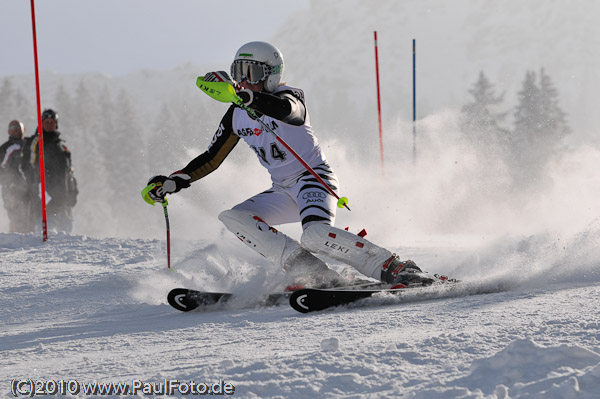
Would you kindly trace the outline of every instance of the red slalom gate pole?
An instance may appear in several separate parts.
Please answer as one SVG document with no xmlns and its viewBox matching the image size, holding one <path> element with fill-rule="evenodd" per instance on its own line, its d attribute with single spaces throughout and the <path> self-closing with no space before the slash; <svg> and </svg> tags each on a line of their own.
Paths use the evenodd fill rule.
<svg viewBox="0 0 600 399">
<path fill-rule="evenodd" d="M 384 152 L 383 148 L 382 127 L 381 111 L 380 88 L 379 70 L 378 59 L 378 50 L 377 35 L 377 31 L 374 31 L 374 37 L 375 59 L 376 78 L 377 92 L 378 119 L 379 129 L 380 152 L 382 172 L 382 175 L 384 175 Z"/>
<path fill-rule="evenodd" d="M 41 104 L 40 95 L 39 74 L 38 60 L 37 47 L 36 28 L 35 15 L 35 9 L 34 0 L 31 0 L 31 10 L 32 22 L 33 40 L 34 60 L 35 68 L 36 88 L 37 106 L 38 128 L 39 165 L 40 169 L 41 196 L 42 214 L 42 226 L 43 242 L 47 241 L 48 237 L 47 228 L 47 217 L 46 206 L 45 173 L 44 151 L 43 142 L 43 131 L 41 115 Z"/>
</svg>

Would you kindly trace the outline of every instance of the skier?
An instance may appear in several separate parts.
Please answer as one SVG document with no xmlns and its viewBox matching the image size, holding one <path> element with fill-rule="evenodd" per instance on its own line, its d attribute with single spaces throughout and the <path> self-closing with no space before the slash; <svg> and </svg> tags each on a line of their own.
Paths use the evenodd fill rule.
<svg viewBox="0 0 600 399">
<path fill-rule="evenodd" d="M 292 281 L 305 286 L 334 286 L 346 283 L 339 275 L 312 253 L 321 254 L 350 265 L 365 275 L 398 287 L 433 282 L 411 261 L 401 261 L 397 255 L 368 241 L 362 237 L 333 226 L 338 202 L 272 135 L 263 131 L 263 126 L 237 105 L 231 105 L 223 117 L 208 149 L 182 169 L 167 176 L 155 176 L 148 181 L 157 186 L 148 194 L 155 202 L 164 202 L 165 195 L 178 192 L 217 169 L 241 138 L 256 152 L 261 164 L 269 171 L 272 181 L 270 188 L 221 213 L 218 217 L 230 231 L 246 244 L 273 263 L 287 271 Z M 230 70 L 235 82 L 223 71 L 206 73 L 203 81 L 226 81 L 233 85 L 246 106 L 254 110 L 263 122 L 273 130 L 299 154 L 334 191 L 338 191 L 338 179 L 328 163 L 314 135 L 302 90 L 282 83 L 284 64 L 282 53 L 274 46 L 265 42 L 251 42 L 242 46 L 236 53 Z M 271 226 L 300 221 L 303 229 L 300 243 Z"/>
<path fill-rule="evenodd" d="M 9 123 L 8 130 L 9 139 L 0 148 L 0 184 L 2 187 L 2 195 L 4 206 L 8 214 L 10 232 L 27 233 L 33 231 L 33 222 L 30 216 L 30 208 L 31 200 L 23 168 L 22 157 L 24 142 L 24 135 L 25 131 L 23 123 L 17 120 L 14 120 Z"/>
</svg>

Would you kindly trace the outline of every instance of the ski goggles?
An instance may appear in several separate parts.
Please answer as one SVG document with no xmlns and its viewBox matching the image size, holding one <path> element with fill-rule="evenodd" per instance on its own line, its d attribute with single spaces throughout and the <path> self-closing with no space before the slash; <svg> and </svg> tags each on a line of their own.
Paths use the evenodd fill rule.
<svg viewBox="0 0 600 399">
<path fill-rule="evenodd" d="M 42 113 L 42 121 L 46 119 L 52 119 L 57 121 L 58 119 L 58 115 L 56 112 L 49 110 L 47 110 Z"/>
<path fill-rule="evenodd" d="M 235 81 L 240 82 L 245 79 L 249 84 L 257 84 L 260 82 L 265 80 L 272 72 L 272 68 L 266 64 L 261 62 L 250 60 L 235 60 L 231 66 L 231 75 Z"/>
</svg>

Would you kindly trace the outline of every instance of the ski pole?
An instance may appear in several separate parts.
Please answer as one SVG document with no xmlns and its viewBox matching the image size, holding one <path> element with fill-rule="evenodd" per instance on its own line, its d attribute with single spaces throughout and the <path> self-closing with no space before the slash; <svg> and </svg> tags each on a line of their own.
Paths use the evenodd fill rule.
<svg viewBox="0 0 600 399">
<path fill-rule="evenodd" d="M 171 270 L 171 259 L 170 252 L 171 254 L 170 247 L 170 225 L 167 207 L 168 201 L 165 197 L 164 202 L 161 202 L 163 209 L 166 225 L 166 235 L 167 257 L 167 261 L 168 269 Z M 142 190 L 141 194 L 144 201 L 153 206 L 157 203 L 149 197 L 149 192 L 156 187 L 156 183 L 151 183 Z"/>
<path fill-rule="evenodd" d="M 167 261 L 168 269 L 171 270 L 171 259 L 170 252 L 171 254 L 170 247 L 170 224 L 168 214 L 167 205 L 167 201 L 165 198 L 165 202 L 161 203 L 163 207 L 164 214 L 166 225 L 166 237 L 167 257 Z"/>
<path fill-rule="evenodd" d="M 350 211 L 348 204 L 348 199 L 345 197 L 339 197 L 327 183 L 315 172 L 313 168 L 304 161 L 278 134 L 259 118 L 255 112 L 244 104 L 242 100 L 237 94 L 231 84 L 224 82 L 205 82 L 203 77 L 198 77 L 196 83 L 198 87 L 211 97 L 222 102 L 231 102 L 237 105 L 244 110 L 260 123 L 263 128 L 274 136 L 278 142 L 282 145 L 303 165 L 308 172 L 312 174 L 323 187 L 333 196 L 338 200 L 337 205 L 340 208 L 344 207 Z"/>
</svg>

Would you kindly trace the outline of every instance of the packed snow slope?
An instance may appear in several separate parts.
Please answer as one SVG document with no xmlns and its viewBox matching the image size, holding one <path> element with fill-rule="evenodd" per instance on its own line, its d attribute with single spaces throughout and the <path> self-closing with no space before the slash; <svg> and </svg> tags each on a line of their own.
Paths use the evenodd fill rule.
<svg viewBox="0 0 600 399">
<path fill-rule="evenodd" d="M 223 381 L 234 387 L 233 398 L 597 398 L 600 391 L 600 291 L 599 254 L 600 224 L 592 223 L 579 233 L 564 237 L 542 235 L 519 239 L 507 237 L 482 245 L 466 239 L 437 239 L 394 248 L 432 272 L 446 272 L 473 286 L 504 288 L 500 292 L 469 296 L 443 296 L 423 301 L 416 298 L 404 303 L 393 297 L 377 297 L 348 307 L 304 315 L 286 306 L 259 308 L 249 305 L 252 298 L 273 288 L 282 275 L 234 239 L 206 241 L 177 241 L 174 246 L 173 272 L 166 269 L 165 242 L 161 240 L 98 238 L 76 235 L 52 234 L 46 244 L 36 235 L 0 234 L 0 386 L 3 397 L 10 397 L 13 380 L 75 380 L 81 383 L 161 383 L 167 380 L 213 384 Z M 179 313 L 166 303 L 167 291 L 178 286 L 202 289 L 230 289 L 240 293 L 241 298 L 227 308 L 208 312 Z M 331 265 L 342 273 L 352 272 L 339 264 Z M 177 391 L 169 397 L 190 397 Z M 81 390 L 78 397 L 90 397 Z"/>
</svg>

